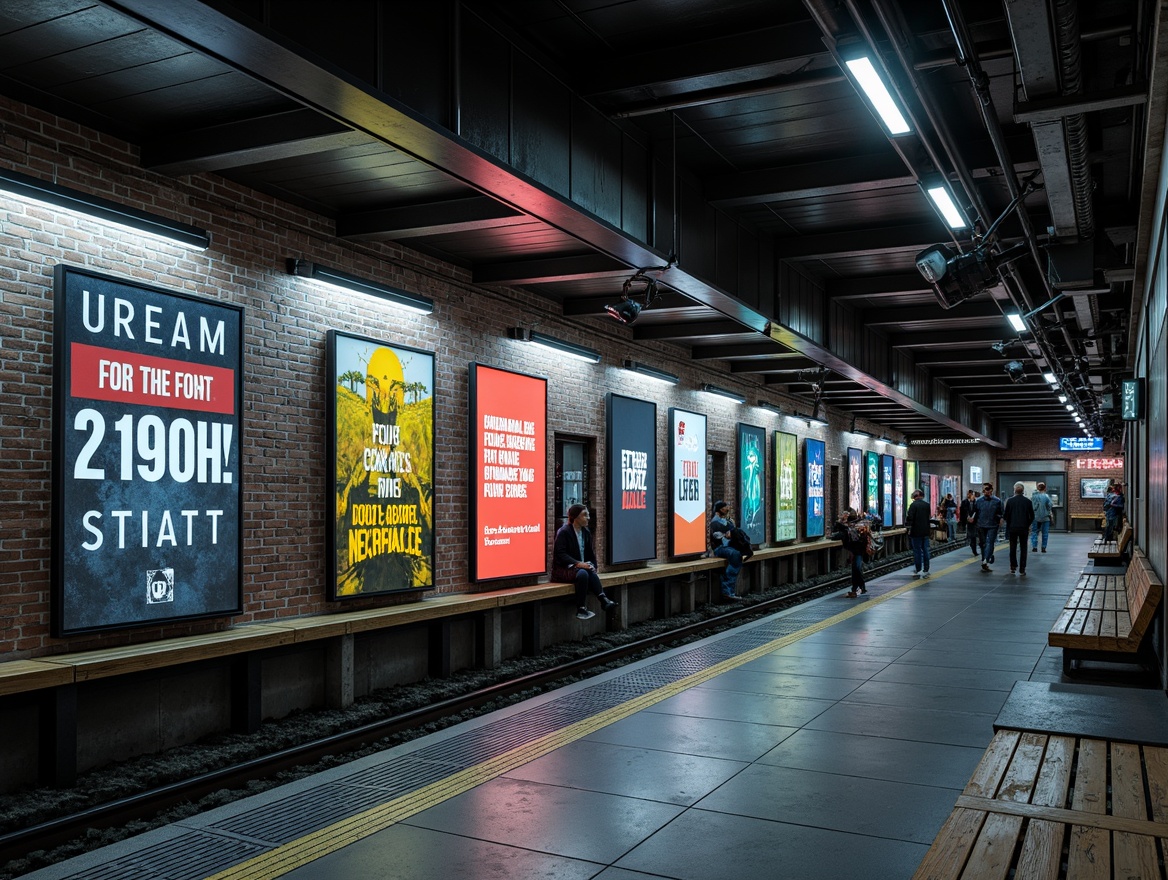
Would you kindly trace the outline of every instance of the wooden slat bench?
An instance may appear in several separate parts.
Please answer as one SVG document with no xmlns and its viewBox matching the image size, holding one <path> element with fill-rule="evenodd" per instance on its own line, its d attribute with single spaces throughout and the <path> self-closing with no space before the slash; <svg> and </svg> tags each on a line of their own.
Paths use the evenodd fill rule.
<svg viewBox="0 0 1168 880">
<path fill-rule="evenodd" d="M 1168 749 L 1157 746 L 999 729 L 950 815 L 914 875 L 913 880 L 969 880 L 973 878 L 1029 880 L 1125 880 L 1129 878 L 1164 878 L 1156 842 L 1168 838 Z"/>
<path fill-rule="evenodd" d="M 1063 671 L 1068 674 L 1076 663 L 1083 659 L 1148 664 L 1156 662 L 1155 658 L 1147 655 L 1147 638 L 1152 620 L 1163 595 L 1163 584 L 1142 552 L 1136 551 L 1124 575 L 1083 574 L 1048 635 L 1048 645 L 1063 648 Z"/>
<path fill-rule="evenodd" d="M 1070 514 L 1069 518 L 1070 522 L 1070 531 L 1074 532 L 1076 529 L 1076 524 L 1080 522 L 1087 522 L 1092 528 L 1103 528 L 1105 519 L 1101 514 L 1086 514 L 1078 513 L 1076 514 Z"/>
<path fill-rule="evenodd" d="M 1104 541 L 1101 537 L 1093 543 L 1088 553 L 1088 558 L 1103 561 L 1121 561 L 1132 538 L 1132 530 L 1130 524 L 1125 520 L 1123 525 L 1117 537 L 1110 541 Z"/>
</svg>

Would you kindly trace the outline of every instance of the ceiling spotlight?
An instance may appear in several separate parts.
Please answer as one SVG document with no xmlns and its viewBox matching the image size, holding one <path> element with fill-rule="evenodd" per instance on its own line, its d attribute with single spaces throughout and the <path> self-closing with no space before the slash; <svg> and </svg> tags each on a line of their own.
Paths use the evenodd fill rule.
<svg viewBox="0 0 1168 880">
<path fill-rule="evenodd" d="M 1016 384 L 1025 381 L 1026 376 L 1024 363 L 1016 360 L 1013 360 L 1005 364 L 1004 368 L 1012 382 Z"/>
<path fill-rule="evenodd" d="M 624 324 L 631 325 L 636 321 L 642 310 L 649 307 L 660 295 L 658 281 L 645 274 L 646 270 L 639 269 L 635 274 L 625 281 L 622 288 L 621 299 L 617 304 L 605 305 L 605 311 L 612 317 Z M 642 292 L 643 302 L 637 300 L 630 292 L 633 284 L 644 284 Z M 661 267 L 659 271 L 669 267 Z"/>
<path fill-rule="evenodd" d="M 1020 336 L 1015 338 L 998 342 L 991 345 L 992 350 L 1004 357 L 1008 349 L 1021 342 Z"/>
<path fill-rule="evenodd" d="M 1024 255 L 1028 250 L 1028 245 L 1020 244 L 1007 249 L 1000 254 L 993 254 L 985 247 L 977 247 L 965 252 L 960 252 L 945 244 L 937 244 L 919 253 L 916 258 L 916 266 L 923 278 L 931 284 L 938 303 L 942 308 L 950 308 L 996 286 L 999 282 L 997 271 L 999 267 Z"/>
</svg>

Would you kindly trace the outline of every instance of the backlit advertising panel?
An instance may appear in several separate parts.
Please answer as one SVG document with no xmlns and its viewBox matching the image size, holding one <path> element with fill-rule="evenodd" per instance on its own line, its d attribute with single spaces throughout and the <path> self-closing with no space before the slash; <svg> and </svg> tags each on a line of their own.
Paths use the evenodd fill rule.
<svg viewBox="0 0 1168 880">
<path fill-rule="evenodd" d="M 892 455 L 881 455 L 881 478 L 882 522 L 885 527 L 892 527 L 894 520 L 893 506 L 894 496 L 894 460 Z"/>
<path fill-rule="evenodd" d="M 607 470 L 608 515 L 606 525 L 607 561 L 612 564 L 652 559 L 656 557 L 656 404 L 610 393 L 606 397 L 606 414 L 608 443 Z"/>
<path fill-rule="evenodd" d="M 797 517 L 798 493 L 796 475 L 797 435 L 783 432 L 774 432 L 774 438 L 776 506 L 775 529 L 775 537 L 777 541 L 791 541 L 797 539 Z"/>
<path fill-rule="evenodd" d="M 882 521 L 880 506 L 881 499 L 880 488 L 880 469 L 879 454 L 873 451 L 866 451 L 865 456 L 866 490 L 865 509 L 868 514 Z"/>
<path fill-rule="evenodd" d="M 863 455 L 861 450 L 856 448 L 848 448 L 846 453 L 847 477 L 846 489 L 847 493 L 847 506 L 858 512 L 864 510 L 864 495 L 865 481 L 863 475 Z"/>
<path fill-rule="evenodd" d="M 708 505 L 706 500 L 707 424 L 706 416 L 670 407 L 669 412 L 671 509 L 670 526 L 670 556 L 700 555 L 707 550 L 706 515 Z"/>
<path fill-rule="evenodd" d="M 765 519 L 765 490 L 766 434 L 764 429 L 750 425 L 739 423 L 737 427 L 738 454 L 738 491 L 740 514 L 738 525 L 747 535 L 752 545 L 766 542 Z"/>
<path fill-rule="evenodd" d="M 61 265 L 54 272 L 54 333 L 52 581 L 51 623 L 54 636 L 240 612 L 241 608 L 241 443 L 243 314 L 239 308 Z"/>
<path fill-rule="evenodd" d="M 808 538 L 825 536 L 825 442 L 808 437 L 805 441 L 805 470 L 806 516 L 805 533 Z"/>
<path fill-rule="evenodd" d="M 894 461 L 894 525 L 899 526 L 904 524 L 906 508 L 905 479 L 905 461 L 897 457 Z"/>
<path fill-rule="evenodd" d="M 429 352 L 330 330 L 328 337 L 329 462 L 334 474 L 334 491 L 329 493 L 328 588 L 330 599 L 346 599 L 434 587 L 433 475 L 434 453 L 434 355 Z"/>
<path fill-rule="evenodd" d="M 919 477 L 918 462 L 905 460 L 905 495 L 903 507 L 906 509 L 911 500 L 912 492 L 919 488 Z"/>
<path fill-rule="evenodd" d="M 471 514 L 470 547 L 473 580 L 480 581 L 540 573 L 546 569 L 547 539 L 544 526 L 547 504 L 547 380 L 480 364 L 472 363 L 469 368 L 470 438 L 470 484 Z"/>
</svg>

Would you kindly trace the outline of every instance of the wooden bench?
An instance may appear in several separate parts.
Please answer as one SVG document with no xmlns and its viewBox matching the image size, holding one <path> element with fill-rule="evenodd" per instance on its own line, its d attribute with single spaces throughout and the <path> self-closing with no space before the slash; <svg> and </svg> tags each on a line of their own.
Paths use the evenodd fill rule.
<svg viewBox="0 0 1168 880">
<path fill-rule="evenodd" d="M 1080 660 L 1154 664 L 1158 661 L 1149 653 L 1147 644 L 1150 625 L 1163 595 L 1163 584 L 1142 552 L 1136 551 L 1124 575 L 1083 574 L 1048 635 L 1048 645 L 1063 648 L 1063 671 L 1068 674 Z"/>
<path fill-rule="evenodd" d="M 1124 878 L 1161 878 L 1157 841 L 1168 836 L 1168 749 L 1157 746 L 1002 729 L 997 733 L 915 874 L 912 880 L 955 880 L 974 877 L 1025 880 L 1120 880 Z"/>
<path fill-rule="evenodd" d="M 1103 528 L 1105 523 L 1105 517 L 1101 514 L 1088 514 L 1079 513 L 1075 514 L 1070 514 L 1069 518 L 1070 522 L 1070 532 L 1076 531 L 1076 524 L 1080 522 L 1088 522 L 1092 528 Z"/>
<path fill-rule="evenodd" d="M 1105 541 L 1101 538 L 1097 539 L 1092 545 L 1088 553 L 1088 558 L 1095 560 L 1120 562 L 1132 537 L 1132 530 L 1129 522 L 1125 521 L 1116 539 L 1109 541 Z"/>
</svg>

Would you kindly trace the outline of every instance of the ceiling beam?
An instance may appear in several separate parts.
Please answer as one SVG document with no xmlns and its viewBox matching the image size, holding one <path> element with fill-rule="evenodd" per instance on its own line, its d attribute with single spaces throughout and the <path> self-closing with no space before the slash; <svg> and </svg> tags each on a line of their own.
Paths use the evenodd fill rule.
<svg viewBox="0 0 1168 880">
<path fill-rule="evenodd" d="M 563 303 L 563 315 L 568 316 L 584 316 L 604 314 L 606 305 L 619 302 L 622 294 L 614 288 L 614 293 L 603 297 L 581 297 L 565 299 Z M 652 313 L 656 313 L 666 310 L 678 310 L 695 307 L 693 301 L 679 294 L 671 292 L 665 292 L 641 312 L 642 319 Z M 643 297 L 637 295 L 636 299 L 643 302 Z M 632 293 L 639 294 L 641 287 Z"/>
<path fill-rule="evenodd" d="M 603 254 L 589 253 L 569 256 L 522 260 L 479 265 L 474 269 L 473 278 L 475 284 L 518 286 L 534 285 L 572 280 L 602 279 L 609 278 L 624 280 L 631 276 L 635 269 Z"/>
<path fill-rule="evenodd" d="M 740 359 L 759 358 L 763 359 L 801 362 L 810 368 L 816 365 L 803 354 L 790 351 L 770 340 L 765 341 L 727 345 L 696 345 L 691 352 L 691 359 L 696 360 Z"/>
<path fill-rule="evenodd" d="M 907 294 L 926 294 L 933 297 L 932 288 L 918 272 L 875 276 L 859 276 L 828 279 L 825 286 L 827 295 L 832 299 L 841 299 L 897 298 Z"/>
<path fill-rule="evenodd" d="M 952 309 L 942 309 L 939 304 L 935 304 L 897 308 L 884 307 L 864 309 L 862 320 L 865 325 L 870 326 L 889 324 L 904 324 L 931 321 L 943 321 L 959 324 L 971 321 L 997 320 L 1002 322 L 1002 337 L 1017 335 L 1006 322 L 1001 309 L 991 297 L 972 302 L 965 302 Z"/>
<path fill-rule="evenodd" d="M 708 179 L 703 187 L 706 200 L 717 207 L 735 207 L 773 202 L 813 198 L 915 185 L 915 180 L 898 155 L 891 153 L 881 155 L 852 157 L 778 168 L 724 175 Z"/>
<path fill-rule="evenodd" d="M 711 336 L 731 336 L 750 333 L 749 329 L 736 322 L 728 320 L 710 320 L 697 322 L 679 322 L 657 325 L 637 326 L 633 328 L 634 340 L 659 340 L 701 338 Z"/>
<path fill-rule="evenodd" d="M 824 259 L 836 259 L 855 256 L 864 256 L 895 250 L 917 252 L 947 238 L 938 220 L 910 225 L 852 229 L 843 231 L 779 238 L 775 239 L 775 255 L 777 259 L 794 261 Z"/>
<path fill-rule="evenodd" d="M 532 222 L 530 218 L 487 196 L 477 195 L 471 197 L 343 214 L 336 220 L 338 237 L 371 240 L 396 240 L 508 226 Z"/>
</svg>

